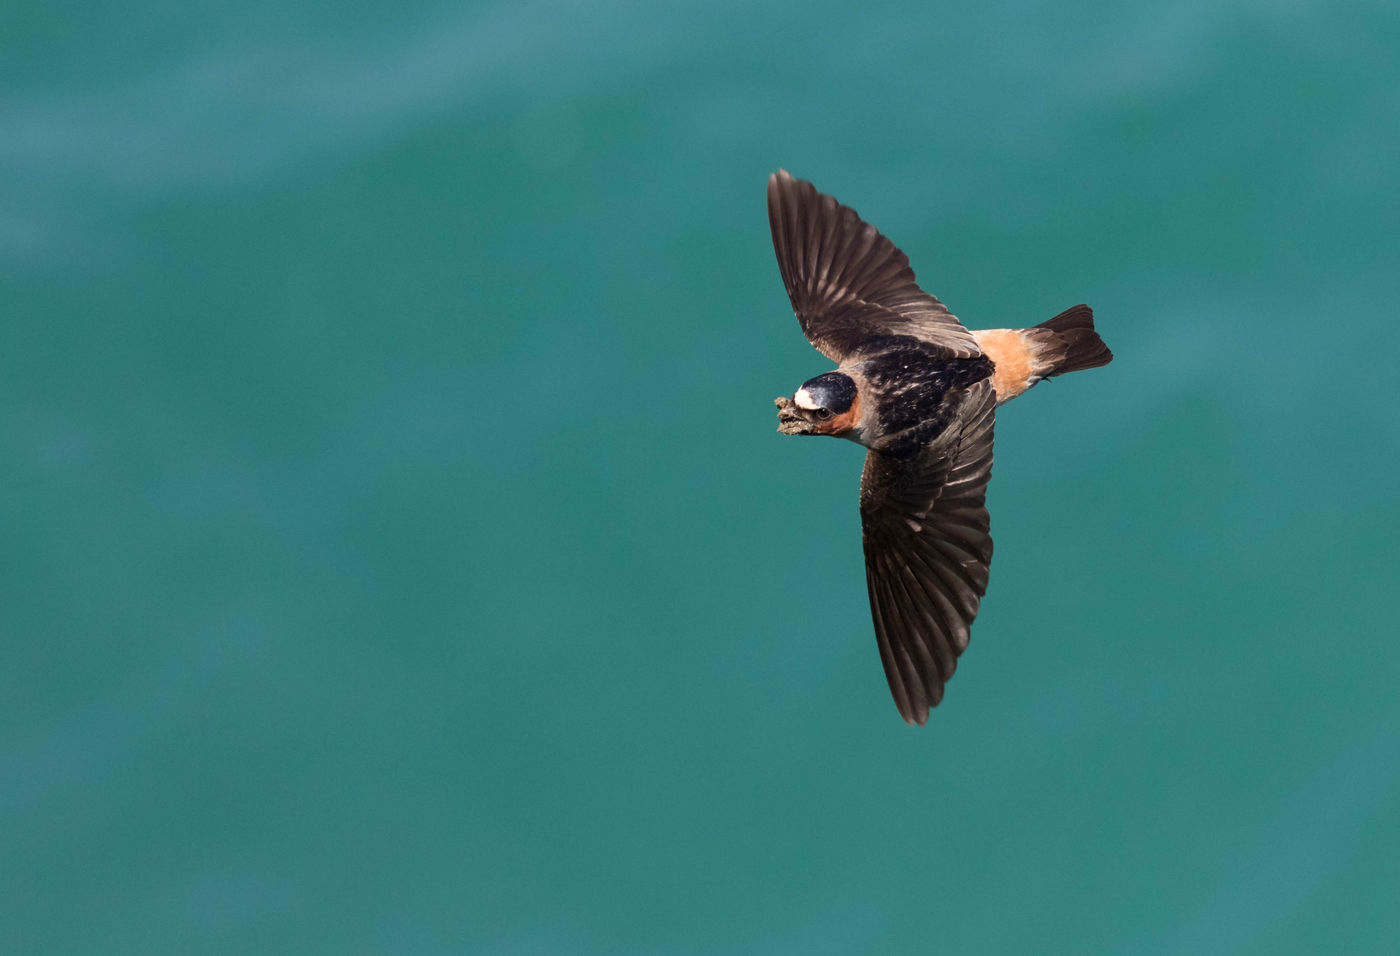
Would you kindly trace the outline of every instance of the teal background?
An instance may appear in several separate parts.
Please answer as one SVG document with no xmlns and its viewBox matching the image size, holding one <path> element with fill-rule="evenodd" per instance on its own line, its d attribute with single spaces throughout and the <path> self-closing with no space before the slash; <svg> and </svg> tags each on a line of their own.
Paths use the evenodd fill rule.
<svg viewBox="0 0 1400 956">
<path fill-rule="evenodd" d="M 1393 952 L 1400 885 L 1400 726 L 1396 467 L 1400 278 L 1400 15 L 1392 3 L 633 3 L 21 3 L 0 14 L 0 951 L 23 953 L 1242 953 Z M 780 165 L 854 206 L 909 252 L 922 281 L 972 327 L 1034 324 L 1079 301 L 1092 303 L 1116 363 L 1044 386 L 1001 410 L 990 502 L 997 551 L 990 590 L 960 671 L 926 729 L 906 728 L 889 700 L 868 620 L 856 508 L 858 447 L 778 437 L 771 399 L 830 366 L 801 339 L 773 263 L 762 186 Z"/>
</svg>

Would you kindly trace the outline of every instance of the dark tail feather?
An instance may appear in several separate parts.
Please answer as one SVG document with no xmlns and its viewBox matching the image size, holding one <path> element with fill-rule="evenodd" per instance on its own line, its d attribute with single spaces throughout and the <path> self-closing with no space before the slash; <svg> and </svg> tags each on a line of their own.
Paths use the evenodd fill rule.
<svg viewBox="0 0 1400 956">
<path fill-rule="evenodd" d="M 1057 348 L 1046 349 L 1045 357 L 1051 360 L 1047 371 L 1041 373 L 1042 377 L 1048 378 L 1074 371 L 1102 366 L 1111 362 L 1113 355 L 1094 329 L 1092 308 L 1081 303 L 1035 327 L 1053 332 Z M 1056 354 L 1063 349 L 1063 355 Z"/>
</svg>

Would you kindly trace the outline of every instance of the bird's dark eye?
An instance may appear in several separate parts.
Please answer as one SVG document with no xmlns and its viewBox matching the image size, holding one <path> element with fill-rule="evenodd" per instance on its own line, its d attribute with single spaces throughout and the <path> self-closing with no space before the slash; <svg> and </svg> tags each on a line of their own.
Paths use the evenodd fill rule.
<svg viewBox="0 0 1400 956">
<path fill-rule="evenodd" d="M 824 421 L 828 420 L 833 417 L 833 413 L 828 409 L 823 407 L 815 410 L 815 415 L 819 420 Z"/>
</svg>

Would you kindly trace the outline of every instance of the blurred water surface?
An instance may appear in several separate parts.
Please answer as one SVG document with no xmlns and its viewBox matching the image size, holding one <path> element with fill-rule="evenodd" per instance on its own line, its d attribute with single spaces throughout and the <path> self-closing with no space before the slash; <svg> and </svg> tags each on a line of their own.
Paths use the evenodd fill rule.
<svg viewBox="0 0 1400 956">
<path fill-rule="evenodd" d="M 1400 14 L 1384 3 L 977 4 L 537 3 L 21 4 L 0 14 L 0 562 L 0 920 L 9 952 L 1142 952 L 1388 952 L 1400 883 L 1396 452 L 1400 210 Z M 1042 387 L 1002 410 L 990 502 L 998 557 L 972 646 L 928 728 L 906 729 L 888 699 L 868 620 L 856 508 L 859 448 L 776 437 L 771 399 L 827 367 L 792 322 L 768 239 L 762 182 L 781 165 L 855 206 L 908 251 L 923 282 L 973 327 L 1033 324 L 1080 300 L 1093 304 L 1116 363 Z"/>
</svg>

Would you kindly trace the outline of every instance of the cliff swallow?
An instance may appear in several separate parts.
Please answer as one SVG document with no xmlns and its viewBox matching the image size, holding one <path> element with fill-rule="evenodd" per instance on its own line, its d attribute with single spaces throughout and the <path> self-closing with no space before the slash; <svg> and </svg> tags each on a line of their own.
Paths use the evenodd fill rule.
<svg viewBox="0 0 1400 956">
<path fill-rule="evenodd" d="M 920 290 L 906 256 L 853 210 L 781 170 L 768 179 L 767 202 L 773 242 L 783 281 L 805 337 L 839 367 L 807 380 L 791 398 L 777 398 L 779 432 L 789 435 L 826 435 L 849 439 L 867 447 L 859 501 L 871 612 L 883 666 L 896 705 L 906 722 L 922 725 L 939 702 L 962 654 L 987 584 L 992 548 L 985 494 L 991 471 L 995 408 L 1044 379 L 1109 363 L 1113 356 L 1095 331 L 1091 308 L 1080 304 L 1033 328 L 968 331 L 936 297 Z"/>
</svg>

